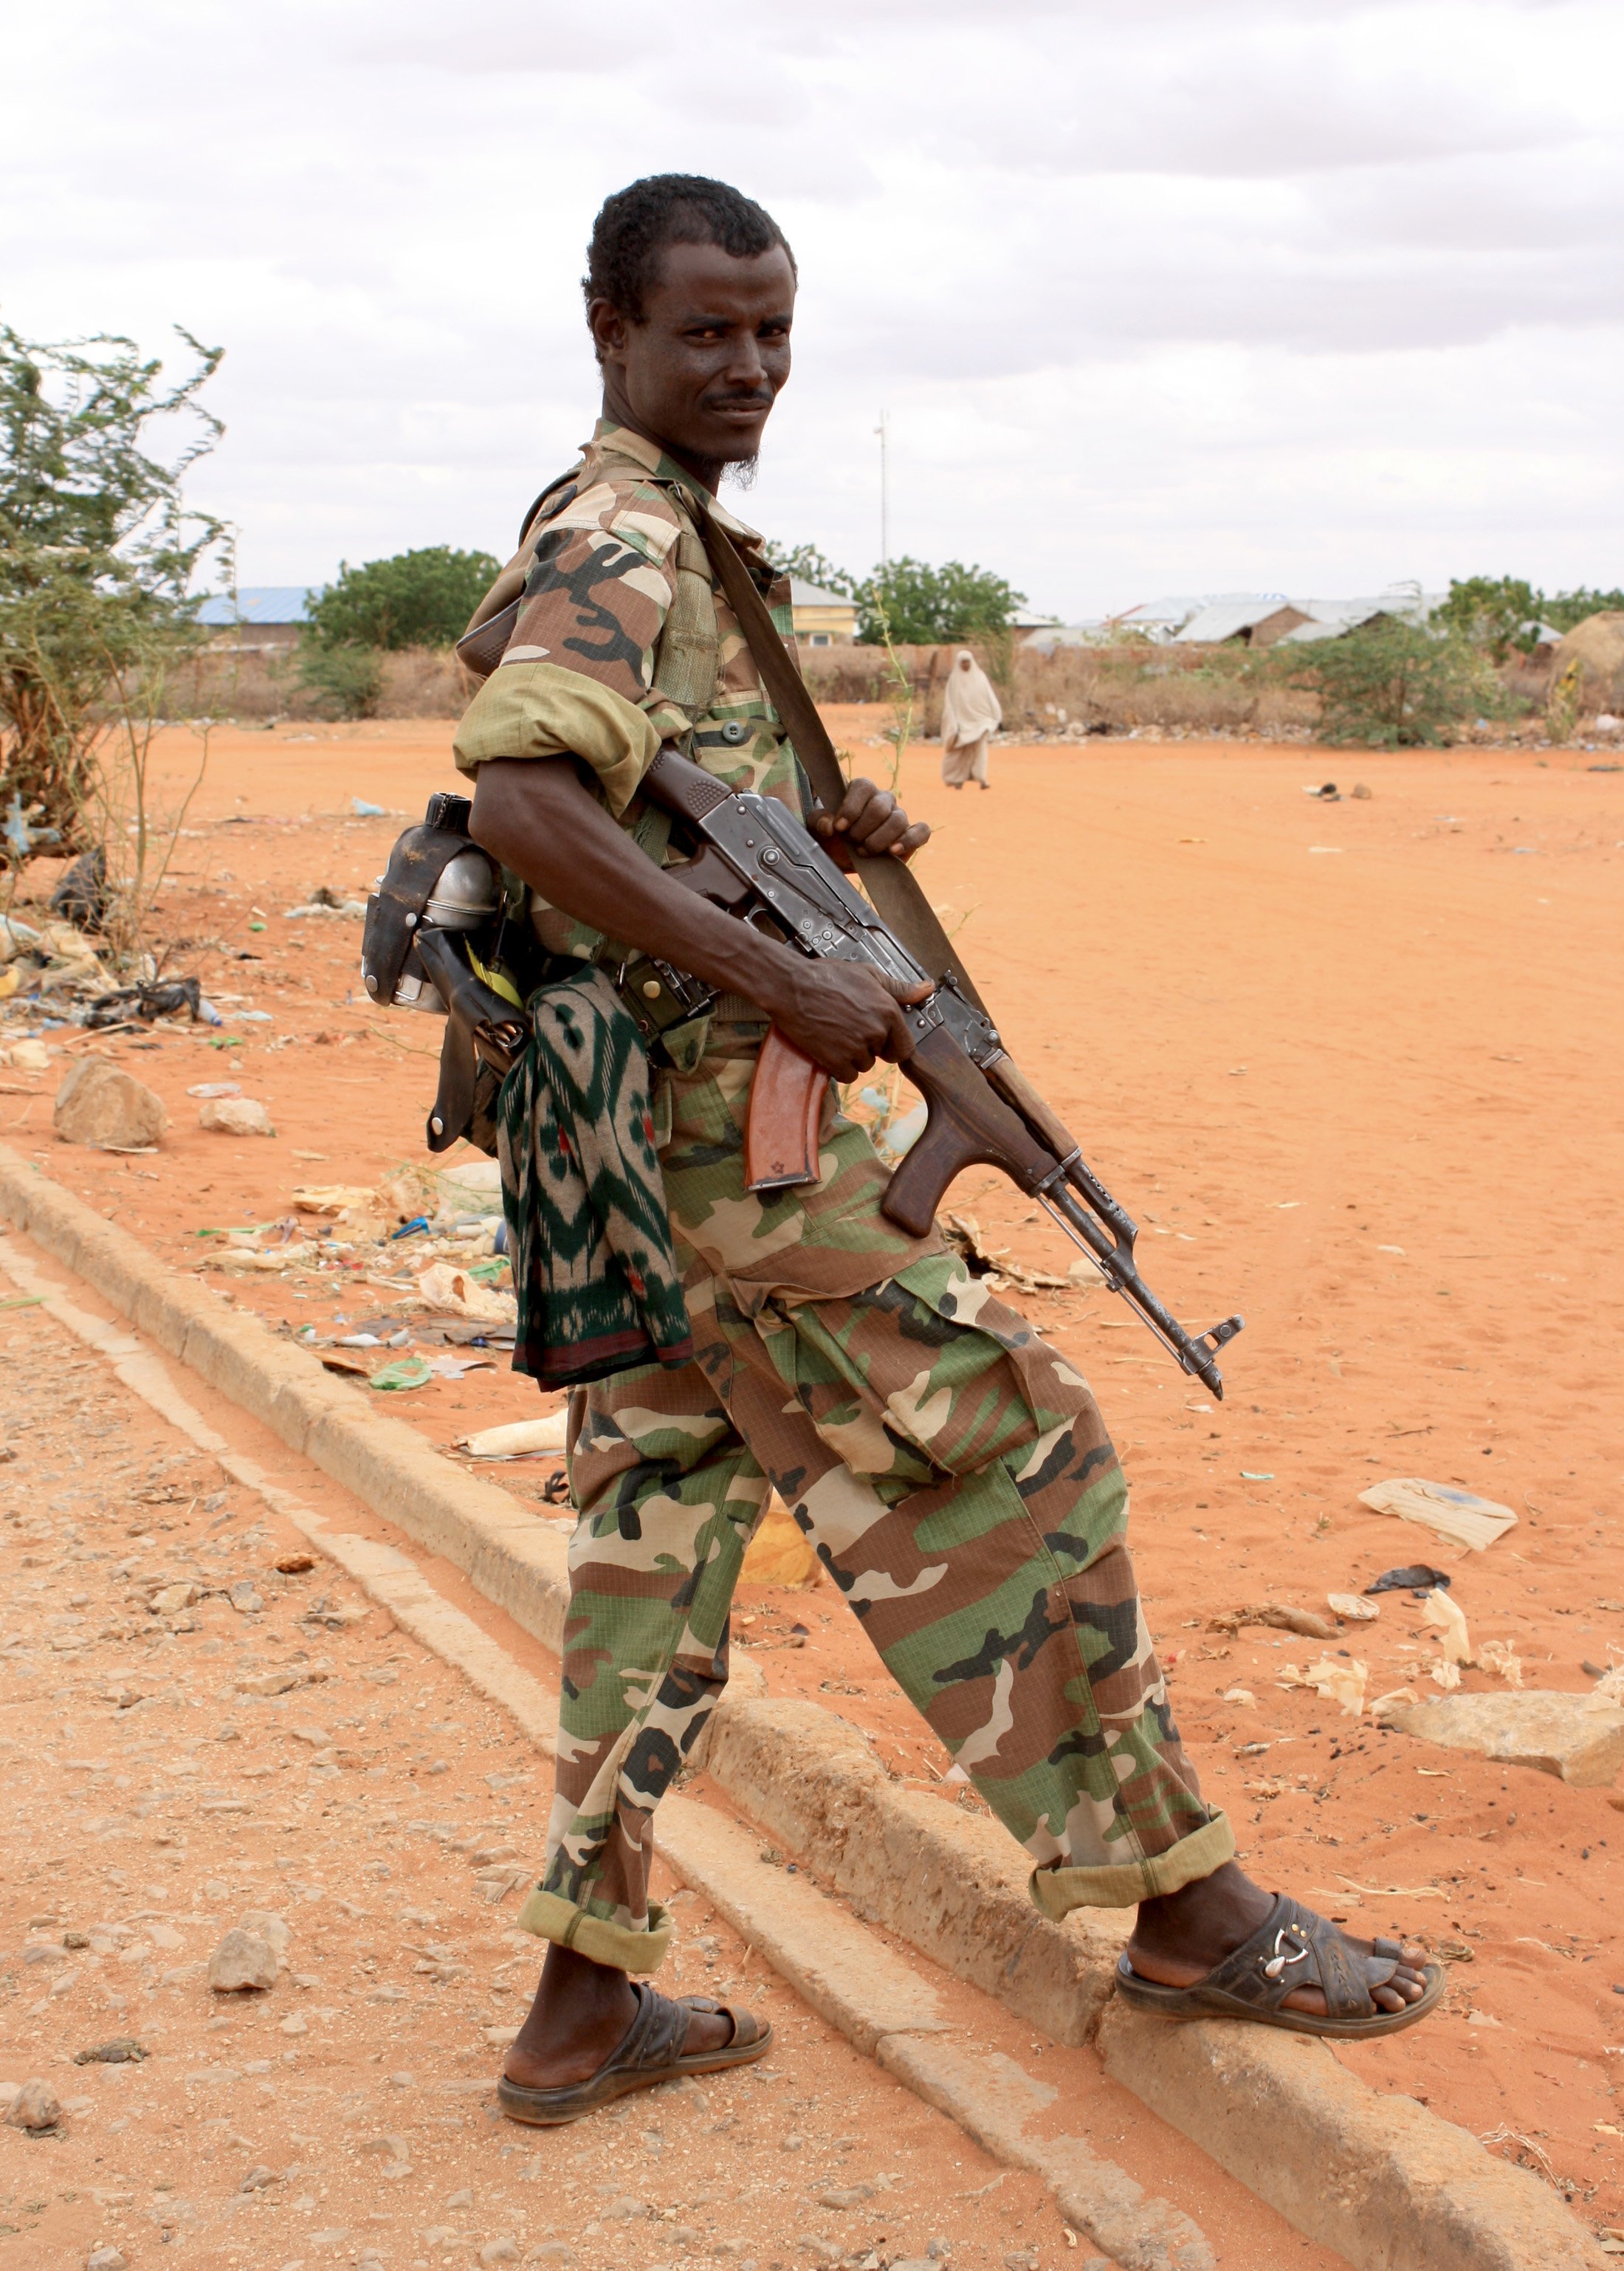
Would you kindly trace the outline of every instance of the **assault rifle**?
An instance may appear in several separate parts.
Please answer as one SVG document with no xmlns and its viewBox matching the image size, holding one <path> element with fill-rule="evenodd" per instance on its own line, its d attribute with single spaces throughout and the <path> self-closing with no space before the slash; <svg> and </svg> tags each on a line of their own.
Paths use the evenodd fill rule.
<svg viewBox="0 0 1624 2271">
<path fill-rule="evenodd" d="M 1237 1314 L 1197 1335 L 1188 1334 L 1142 1280 L 1134 1260 L 1137 1226 L 1084 1162 L 1077 1143 L 1005 1053 L 997 1029 L 950 968 L 939 980 L 918 961 L 804 826 L 776 798 L 733 790 L 667 744 L 640 783 L 642 795 L 673 815 L 697 847 L 693 858 L 666 868 L 667 876 L 809 956 L 866 966 L 907 987 L 933 986 L 928 1000 L 903 1010 L 913 1044 L 905 1068 L 927 1104 L 926 1128 L 893 1172 L 882 1206 L 885 1216 L 913 1237 L 927 1234 L 946 1188 L 964 1168 L 984 1163 L 1005 1173 L 1044 1208 L 1193 1378 L 1222 1398 L 1217 1352 L 1243 1328 Z M 746 1185 L 757 1192 L 817 1180 L 818 1130 L 828 1075 L 773 1027 L 754 1072 L 746 1139 Z"/>
</svg>

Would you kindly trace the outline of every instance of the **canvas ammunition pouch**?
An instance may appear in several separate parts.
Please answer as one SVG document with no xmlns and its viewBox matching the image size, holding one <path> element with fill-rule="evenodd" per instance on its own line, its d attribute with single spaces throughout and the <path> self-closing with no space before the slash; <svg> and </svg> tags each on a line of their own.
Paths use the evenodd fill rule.
<svg viewBox="0 0 1624 2271">
<path fill-rule="evenodd" d="M 493 1157 L 496 1150 L 496 1099 L 502 1082 L 531 1038 L 528 1004 L 538 989 L 580 972 L 579 960 L 542 955 L 525 919 L 525 887 L 501 870 L 468 835 L 469 799 L 439 793 L 429 802 L 423 823 L 402 832 L 369 901 L 362 940 L 362 979 L 370 998 L 382 1004 L 445 1017 L 438 1091 L 425 1128 L 428 1149 L 437 1155 L 465 1137 Z M 692 1070 L 702 1046 L 714 991 L 658 957 L 610 950 L 598 959 L 654 1063 Z"/>
</svg>

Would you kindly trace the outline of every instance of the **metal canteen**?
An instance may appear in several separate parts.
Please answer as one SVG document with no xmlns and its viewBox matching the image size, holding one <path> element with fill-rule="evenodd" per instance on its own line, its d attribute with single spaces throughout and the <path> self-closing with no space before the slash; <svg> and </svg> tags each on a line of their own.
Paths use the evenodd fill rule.
<svg viewBox="0 0 1624 2271">
<path fill-rule="evenodd" d="M 501 903 L 500 885 L 494 865 L 483 853 L 473 846 L 455 855 L 445 867 L 425 908 L 425 920 L 444 930 L 466 932 L 479 928 L 496 913 Z"/>
</svg>

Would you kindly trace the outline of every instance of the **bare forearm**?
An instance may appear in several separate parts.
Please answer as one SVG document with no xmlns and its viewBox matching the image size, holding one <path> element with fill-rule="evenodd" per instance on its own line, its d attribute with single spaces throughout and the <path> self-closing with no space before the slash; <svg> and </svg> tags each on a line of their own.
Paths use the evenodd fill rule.
<svg viewBox="0 0 1624 2271">
<path fill-rule="evenodd" d="M 771 1014 L 793 987 L 799 957 L 676 883 L 644 855 L 583 785 L 570 759 L 490 762 L 480 770 L 471 825 L 476 842 L 537 890 L 547 902 L 594 928 L 688 971 L 714 987 L 742 994 Z"/>
</svg>

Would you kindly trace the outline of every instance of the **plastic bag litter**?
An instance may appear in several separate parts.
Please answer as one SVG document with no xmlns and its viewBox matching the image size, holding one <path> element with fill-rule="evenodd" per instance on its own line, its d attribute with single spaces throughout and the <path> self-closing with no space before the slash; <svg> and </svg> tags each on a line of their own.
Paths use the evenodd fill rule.
<svg viewBox="0 0 1624 2271">
<path fill-rule="evenodd" d="M 380 805 L 368 801 L 358 796 L 352 796 L 352 815 L 357 817 L 371 817 L 384 816 L 385 808 Z"/>
<path fill-rule="evenodd" d="M 533 1419 L 494 1426 L 459 1440 L 458 1447 L 476 1458 L 507 1459 L 542 1454 L 562 1455 L 566 1445 L 568 1417 L 567 1407 Z"/>
<path fill-rule="evenodd" d="M 375 1203 L 376 1195 L 372 1187 L 334 1186 L 297 1186 L 291 1194 L 291 1203 L 299 1212 L 319 1217 L 336 1217 L 350 1210 L 366 1207 Z"/>
<path fill-rule="evenodd" d="M 383 1392 L 405 1392 L 429 1385 L 436 1376 L 430 1364 L 423 1358 L 413 1355 L 402 1358 L 384 1366 L 371 1375 L 369 1385 L 374 1389 Z"/>
<path fill-rule="evenodd" d="M 482 1284 L 466 1270 L 450 1263 L 436 1263 L 416 1279 L 417 1292 L 436 1309 L 463 1317 L 507 1322 L 517 1315 L 517 1304 L 512 1295 L 494 1291 Z"/>
<path fill-rule="evenodd" d="M 1495 1640 L 1480 1644 L 1477 1659 L 1479 1668 L 1495 1673 L 1514 1688 L 1521 1689 L 1523 1686 L 1522 1660 L 1508 1641 Z"/>
<path fill-rule="evenodd" d="M 1459 1605 L 1441 1589 L 1434 1589 L 1427 1594 L 1424 1605 L 1423 1627 L 1442 1633 L 1442 1655 L 1446 1661 L 1456 1665 L 1474 1664 L 1466 1619 Z"/>
<path fill-rule="evenodd" d="M 41 944 L 41 934 L 38 929 L 14 916 L 0 917 L 0 964 L 7 963 L 18 955 L 30 952 Z"/>
<path fill-rule="evenodd" d="M 1359 1659 L 1324 1657 L 1301 1672 L 1291 1663 L 1283 1666 L 1279 1686 L 1314 1688 L 1323 1699 L 1337 1701 L 1345 1716 L 1361 1716 L 1368 1675 L 1367 1666 Z"/>
<path fill-rule="evenodd" d="M 1359 1501 L 1374 1511 L 1427 1526 L 1452 1542 L 1480 1552 L 1516 1523 L 1518 1518 L 1510 1508 L 1471 1493 L 1413 1478 L 1384 1480 L 1359 1493 Z"/>
<path fill-rule="evenodd" d="M 1419 1600 L 1433 1589 L 1448 1590 L 1453 1582 L 1450 1575 L 1422 1563 L 1392 1568 L 1382 1573 L 1366 1588 L 1366 1593 L 1372 1596 L 1384 1591 L 1404 1590 L 1412 1590 Z"/>
</svg>

